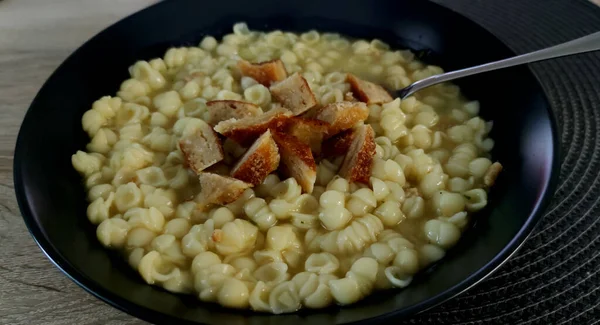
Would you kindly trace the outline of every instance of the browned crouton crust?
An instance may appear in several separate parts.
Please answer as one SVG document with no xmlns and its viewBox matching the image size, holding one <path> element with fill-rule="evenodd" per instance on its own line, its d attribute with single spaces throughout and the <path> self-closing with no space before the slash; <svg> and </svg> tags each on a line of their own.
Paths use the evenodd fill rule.
<svg viewBox="0 0 600 325">
<path fill-rule="evenodd" d="M 221 142 L 219 138 L 208 124 L 205 124 L 195 132 L 180 139 L 178 145 L 184 156 L 186 164 L 195 172 L 198 173 L 222 160 L 224 157 Z"/>
<path fill-rule="evenodd" d="M 345 155 L 348 151 L 354 138 L 355 134 L 355 129 L 350 129 L 342 132 L 326 140 L 322 143 L 321 150 L 321 156 L 325 158 Z"/>
<path fill-rule="evenodd" d="M 257 116 L 263 113 L 261 108 L 255 104 L 241 101 L 231 100 L 216 100 L 214 101 L 210 101 L 206 103 L 208 112 L 208 118 L 206 122 L 211 125 L 215 125 L 220 122 L 226 120 L 233 118 L 238 119 L 249 117 Z"/>
<path fill-rule="evenodd" d="M 245 147 L 250 146 L 254 141 L 256 139 L 267 130 L 271 128 L 280 128 L 286 120 L 291 116 L 291 112 L 285 109 L 279 108 L 281 109 L 273 109 L 261 115 L 254 117 L 248 117 L 240 119 L 231 119 L 218 123 L 214 128 L 214 130 L 226 137 L 230 138 Z"/>
<path fill-rule="evenodd" d="M 369 112 L 365 103 L 361 102 L 349 102 L 345 101 L 343 102 L 338 102 L 329 104 L 321 109 L 316 115 L 316 119 L 323 121 L 330 124 L 329 130 L 326 137 L 330 137 L 344 130 L 349 129 L 356 125 L 358 123 L 367 119 Z"/>
<path fill-rule="evenodd" d="M 314 184 L 316 180 L 316 164 L 313 156 L 310 147 L 293 136 L 274 130 L 273 137 L 278 146 L 282 164 L 280 169 L 283 173 L 295 178 L 298 183 L 306 193 L 311 193 L 314 187 Z"/>
<path fill-rule="evenodd" d="M 298 115 L 303 113 L 318 104 L 317 100 L 314 95 L 307 82 L 299 73 L 295 73 L 282 81 L 273 85 L 270 87 L 271 95 L 285 107 L 290 110 L 291 110 L 294 115 Z"/>
<path fill-rule="evenodd" d="M 319 120 L 299 117 L 289 117 L 278 131 L 291 135 L 295 137 L 302 142 L 310 146 L 311 150 L 316 154 L 320 153 L 322 141 L 329 128 L 329 124 Z"/>
<path fill-rule="evenodd" d="M 233 177 L 254 185 L 261 184 L 264 179 L 272 172 L 276 170 L 279 164 L 280 160 L 277 146 L 272 137 L 271 132 L 268 130 L 260 136 L 233 168 L 231 174 Z"/>
<path fill-rule="evenodd" d="M 252 78 L 261 84 L 268 87 L 274 82 L 284 80 L 287 76 L 287 72 L 284 65 L 282 61 L 278 59 L 269 61 L 253 64 L 245 60 L 239 60 L 237 65 L 240 70 L 242 75 L 247 76 Z"/>
<path fill-rule="evenodd" d="M 349 83 L 353 92 L 358 99 L 369 104 L 378 104 L 385 103 L 389 102 L 393 100 L 392 96 L 382 87 L 374 83 L 367 81 L 361 79 L 351 74 L 347 74 L 347 80 Z"/>
<path fill-rule="evenodd" d="M 244 190 L 252 186 L 251 184 L 229 177 L 211 173 L 199 173 L 199 179 L 201 188 L 201 192 L 197 196 L 195 200 L 201 204 L 221 204 L 221 205 L 233 202 L 243 194 Z"/>
<path fill-rule="evenodd" d="M 368 184 L 371 174 L 373 159 L 376 149 L 376 145 L 374 141 L 374 131 L 370 125 L 363 125 L 356 127 L 356 134 L 340 168 L 339 174 L 350 182 L 359 182 Z"/>
<path fill-rule="evenodd" d="M 488 169 L 485 174 L 483 178 L 484 184 L 485 186 L 490 187 L 495 184 L 495 182 L 500 172 L 502 171 L 503 167 L 499 162 L 494 162 Z"/>
</svg>

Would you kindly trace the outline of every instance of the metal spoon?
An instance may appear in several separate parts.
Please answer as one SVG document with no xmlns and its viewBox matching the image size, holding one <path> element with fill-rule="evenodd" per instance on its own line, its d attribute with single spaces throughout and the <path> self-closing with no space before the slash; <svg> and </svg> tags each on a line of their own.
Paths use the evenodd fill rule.
<svg viewBox="0 0 600 325">
<path fill-rule="evenodd" d="M 519 65 L 576 54 L 600 50 L 600 31 L 586 36 L 550 47 L 536 51 L 501 60 L 463 69 L 458 70 L 436 75 L 417 81 L 402 89 L 396 92 L 396 96 L 403 99 L 418 91 L 433 85 L 476 74 Z"/>
</svg>

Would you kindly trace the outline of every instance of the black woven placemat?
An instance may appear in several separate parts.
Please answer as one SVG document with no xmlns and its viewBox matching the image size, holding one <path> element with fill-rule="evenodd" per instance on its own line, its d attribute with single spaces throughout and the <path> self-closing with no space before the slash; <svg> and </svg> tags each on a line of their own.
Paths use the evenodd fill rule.
<svg viewBox="0 0 600 325">
<path fill-rule="evenodd" d="M 534 71 L 541 79 L 559 124 L 561 139 L 561 171 L 559 184 L 553 200 L 544 217 L 521 249 L 490 277 L 468 291 L 441 305 L 407 320 L 408 324 L 592 324 L 600 322 L 600 65 L 600 53 L 596 52 L 533 64 Z M 474 20 L 499 37 L 519 54 L 573 39 L 600 30 L 600 8 L 585 0 L 433 0 Z"/>
</svg>

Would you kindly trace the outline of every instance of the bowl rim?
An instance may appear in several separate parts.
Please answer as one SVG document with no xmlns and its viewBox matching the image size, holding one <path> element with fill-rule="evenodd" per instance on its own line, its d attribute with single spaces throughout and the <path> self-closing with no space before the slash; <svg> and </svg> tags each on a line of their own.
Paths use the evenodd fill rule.
<svg viewBox="0 0 600 325">
<path fill-rule="evenodd" d="M 169 3 L 165 1 L 153 4 L 129 15 L 103 29 L 82 44 L 65 59 L 61 63 L 52 73 L 44 83 L 29 106 L 25 115 L 16 140 L 13 164 L 13 176 L 14 188 L 18 205 L 24 222 L 35 242 L 47 258 L 66 276 L 87 292 L 111 306 L 130 315 L 152 323 L 167 323 L 172 322 L 174 317 L 144 306 L 139 305 L 117 295 L 108 290 L 82 272 L 63 256 L 45 236 L 41 227 L 36 221 L 28 204 L 28 196 L 25 190 L 22 175 L 21 163 L 25 155 L 23 148 L 23 125 L 29 120 L 32 109 L 37 104 L 41 91 L 53 82 L 57 72 L 73 57 L 77 56 L 83 48 L 111 30 L 116 26 L 124 23 L 147 11 L 156 10 L 161 6 L 165 6 Z M 405 317 L 428 310 L 468 290 L 482 281 L 498 269 L 514 254 L 522 247 L 534 228 L 541 219 L 552 198 L 558 184 L 560 165 L 560 154 L 561 148 L 556 117 L 547 96 L 548 89 L 539 76 L 528 64 L 528 70 L 541 90 L 541 100 L 546 106 L 550 122 L 550 130 L 552 137 L 551 165 L 549 169 L 549 177 L 543 185 L 540 196 L 526 220 L 517 233 L 501 251 L 482 267 L 452 287 L 438 294 L 412 305 L 367 319 L 354 322 L 373 321 L 380 321 L 394 317 Z M 459 12 L 435 2 L 430 2 L 430 4 L 451 12 L 468 20 L 485 30 L 489 37 L 502 44 L 510 51 L 511 55 L 516 55 L 515 50 L 503 41 L 487 28 Z M 178 317 L 177 322 L 187 324 L 203 324 Z"/>
</svg>

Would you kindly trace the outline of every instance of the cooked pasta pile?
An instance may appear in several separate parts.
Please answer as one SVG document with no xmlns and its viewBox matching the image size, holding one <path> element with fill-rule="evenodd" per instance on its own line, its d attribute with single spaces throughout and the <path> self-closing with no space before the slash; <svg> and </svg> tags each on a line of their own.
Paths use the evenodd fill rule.
<svg viewBox="0 0 600 325">
<path fill-rule="evenodd" d="M 487 205 L 487 189 L 493 184 L 501 166 L 489 160 L 494 141 L 487 136 L 493 124 L 478 117 L 479 103 L 465 100 L 455 85 L 445 84 L 434 86 L 406 99 L 368 105 L 368 118 L 363 122 L 374 130 L 375 153 L 367 183 L 351 182 L 338 175 L 345 156 L 316 156 L 316 183 L 309 194 L 296 178 L 272 172 L 257 185 L 240 188 L 238 197 L 228 204 L 206 204 L 197 200 L 203 186 L 177 143 L 209 122 L 208 100 L 230 100 L 252 103 L 259 115 L 280 108 L 267 86 L 241 74 L 238 65 L 240 59 L 256 63 L 280 59 L 289 74 L 298 73 L 306 80 L 318 103 L 317 108 L 349 99 L 348 73 L 391 89 L 400 89 L 414 81 L 443 72 L 439 67 L 418 62 L 411 52 L 392 50 L 382 41 L 349 40 L 337 34 L 312 31 L 301 34 L 276 31 L 266 33 L 251 31 L 241 22 L 219 42 L 211 36 L 204 38 L 198 47 L 169 48 L 164 57 L 135 63 L 130 69 L 131 78 L 123 82 L 115 97 L 101 97 L 82 118 L 83 128 L 91 138 L 86 151 L 79 151 L 71 157 L 74 168 L 84 176 L 89 202 L 87 217 L 97 228 L 97 237 L 104 246 L 121 251 L 146 282 L 173 292 L 194 294 L 201 300 L 229 307 L 276 313 L 294 312 L 300 308 L 321 308 L 333 304 L 352 304 L 378 289 L 407 287 L 415 273 L 444 256 L 445 251 L 457 242 L 471 215 Z M 249 148 L 229 138 L 223 141 L 223 162 L 210 167 L 213 174 L 229 175 L 232 166 Z"/>
</svg>

